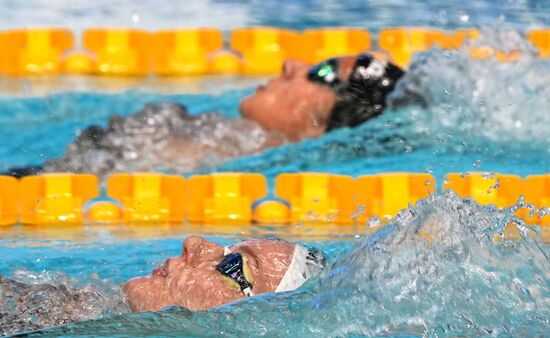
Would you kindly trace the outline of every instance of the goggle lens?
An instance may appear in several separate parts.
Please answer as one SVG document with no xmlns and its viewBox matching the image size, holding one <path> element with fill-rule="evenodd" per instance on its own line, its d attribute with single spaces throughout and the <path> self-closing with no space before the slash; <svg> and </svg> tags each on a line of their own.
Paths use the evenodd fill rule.
<svg viewBox="0 0 550 338">
<path fill-rule="evenodd" d="M 319 64 L 311 68 L 308 74 L 308 79 L 313 82 L 333 87 L 339 83 L 340 83 L 340 79 L 338 77 L 338 63 L 337 59 L 333 58 Z"/>
<path fill-rule="evenodd" d="M 225 276 L 230 278 L 238 284 L 241 290 L 248 296 L 250 296 L 246 293 L 250 292 L 252 286 L 246 278 L 244 274 L 244 270 L 243 259 L 240 253 L 232 253 L 225 256 L 221 262 L 216 266 L 217 271 L 218 271 Z"/>
</svg>

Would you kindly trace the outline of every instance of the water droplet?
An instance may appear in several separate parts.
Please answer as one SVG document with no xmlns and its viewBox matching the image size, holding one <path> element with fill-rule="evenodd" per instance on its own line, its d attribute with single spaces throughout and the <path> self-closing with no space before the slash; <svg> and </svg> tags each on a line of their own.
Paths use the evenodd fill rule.
<svg viewBox="0 0 550 338">
<path fill-rule="evenodd" d="M 495 177 L 494 173 L 488 172 L 484 172 L 482 175 L 483 178 L 486 179 L 493 179 Z"/>
<path fill-rule="evenodd" d="M 139 14 L 135 13 L 132 16 L 132 20 L 134 23 L 138 23 L 140 21 L 140 17 Z"/>
<path fill-rule="evenodd" d="M 439 137 L 434 137 L 434 141 L 441 144 L 445 143 L 445 140 L 443 138 Z"/>
<path fill-rule="evenodd" d="M 317 118 L 315 117 L 317 116 L 312 115 L 312 125 L 317 128 L 318 126 L 319 128 L 319 122 Z"/>
<path fill-rule="evenodd" d="M 495 181 L 495 184 L 489 187 L 487 191 L 487 194 L 490 194 L 493 189 L 499 189 L 500 185 L 500 179 L 497 178 Z"/>
<path fill-rule="evenodd" d="M 377 227 L 381 225 L 382 225 L 382 223 L 381 219 L 377 216 L 374 216 L 368 220 L 368 227 L 371 228 Z"/>
<path fill-rule="evenodd" d="M 476 160 L 474 164 L 473 165 L 474 168 L 479 168 L 483 165 L 482 164 L 481 160 Z"/>
</svg>

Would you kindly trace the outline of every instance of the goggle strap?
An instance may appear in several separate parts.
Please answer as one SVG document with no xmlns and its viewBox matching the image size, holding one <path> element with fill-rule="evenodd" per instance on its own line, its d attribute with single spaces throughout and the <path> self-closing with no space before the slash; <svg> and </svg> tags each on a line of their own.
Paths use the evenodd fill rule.
<svg viewBox="0 0 550 338">
<path fill-rule="evenodd" d="M 229 246 L 225 246 L 224 249 L 224 257 L 230 254 L 231 254 L 231 252 L 229 248 Z"/>
<path fill-rule="evenodd" d="M 246 297 L 250 297 L 254 296 L 254 292 L 252 290 L 250 286 L 248 287 L 247 287 L 241 290 Z"/>
</svg>

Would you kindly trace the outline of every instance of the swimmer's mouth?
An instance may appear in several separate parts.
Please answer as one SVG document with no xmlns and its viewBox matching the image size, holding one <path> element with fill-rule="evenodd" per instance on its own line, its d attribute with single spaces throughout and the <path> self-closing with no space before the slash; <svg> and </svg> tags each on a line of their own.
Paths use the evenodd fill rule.
<svg viewBox="0 0 550 338">
<path fill-rule="evenodd" d="M 166 263 L 168 262 L 165 262 L 160 264 L 153 270 L 152 275 L 155 276 L 166 277 L 168 273 L 167 274 Z"/>
<path fill-rule="evenodd" d="M 256 92 L 257 93 L 261 91 L 265 90 L 266 86 L 264 85 L 259 85 L 258 87 L 257 85 Z"/>
</svg>

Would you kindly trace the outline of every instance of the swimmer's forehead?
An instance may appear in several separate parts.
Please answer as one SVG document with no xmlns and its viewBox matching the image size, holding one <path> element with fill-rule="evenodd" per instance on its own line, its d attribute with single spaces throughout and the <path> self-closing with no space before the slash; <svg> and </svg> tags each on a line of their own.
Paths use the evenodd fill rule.
<svg viewBox="0 0 550 338">
<path fill-rule="evenodd" d="M 247 253 L 252 254 L 257 256 L 265 254 L 282 253 L 284 252 L 289 253 L 293 252 L 293 251 L 296 246 L 296 244 L 289 242 L 285 240 L 273 239 L 248 239 L 241 242 L 231 246 L 226 246 L 224 250 L 225 253 L 232 252 L 236 252 Z"/>
<path fill-rule="evenodd" d="M 269 246 L 286 245 L 293 244 L 285 240 L 281 239 L 258 239 L 252 238 L 254 239 L 247 239 L 243 240 L 240 242 L 226 247 L 233 249 L 237 249 L 245 247 L 256 247 L 268 245 Z"/>
</svg>

